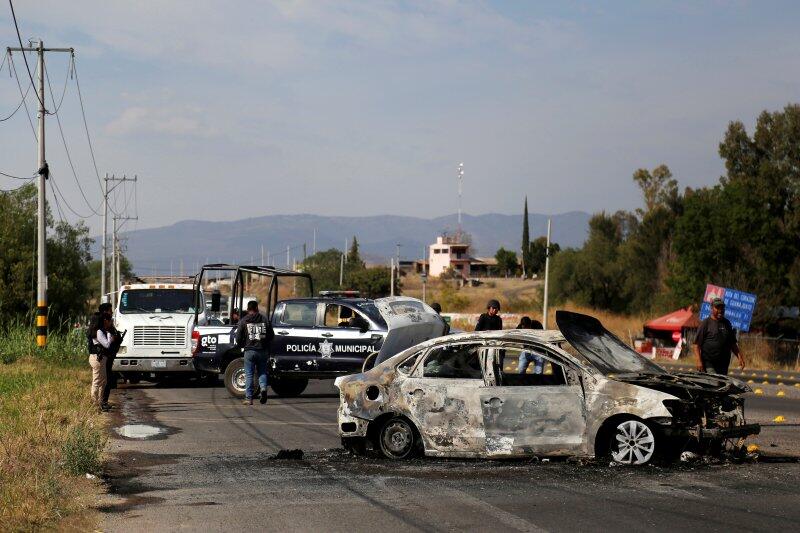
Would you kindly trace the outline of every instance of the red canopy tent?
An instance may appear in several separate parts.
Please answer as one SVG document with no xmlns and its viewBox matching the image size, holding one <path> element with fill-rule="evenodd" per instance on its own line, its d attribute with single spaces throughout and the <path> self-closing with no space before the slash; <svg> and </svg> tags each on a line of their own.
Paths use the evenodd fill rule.
<svg viewBox="0 0 800 533">
<path fill-rule="evenodd" d="M 663 316 L 651 320 L 644 324 L 644 331 L 645 337 L 664 338 L 669 334 L 674 342 L 678 341 L 684 329 L 695 329 L 699 326 L 700 322 L 698 315 L 692 310 L 692 306 L 684 309 L 680 309 Z"/>
</svg>

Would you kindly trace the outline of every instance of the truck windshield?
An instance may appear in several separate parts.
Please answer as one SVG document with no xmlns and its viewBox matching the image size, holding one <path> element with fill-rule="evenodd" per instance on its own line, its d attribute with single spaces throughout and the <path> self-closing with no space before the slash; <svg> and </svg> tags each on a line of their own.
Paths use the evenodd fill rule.
<svg viewBox="0 0 800 533">
<path fill-rule="evenodd" d="M 122 292 L 120 299 L 119 311 L 124 314 L 145 313 L 194 313 L 194 304 L 193 291 L 189 289 L 135 289 Z"/>
</svg>

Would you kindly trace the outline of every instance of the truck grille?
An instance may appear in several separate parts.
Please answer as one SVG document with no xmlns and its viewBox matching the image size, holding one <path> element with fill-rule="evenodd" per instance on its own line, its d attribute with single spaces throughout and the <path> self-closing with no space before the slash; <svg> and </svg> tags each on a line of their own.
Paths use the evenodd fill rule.
<svg viewBox="0 0 800 533">
<path fill-rule="evenodd" d="M 183 326 L 134 326 L 133 337 L 133 346 L 185 346 L 186 342 L 186 328 Z"/>
</svg>

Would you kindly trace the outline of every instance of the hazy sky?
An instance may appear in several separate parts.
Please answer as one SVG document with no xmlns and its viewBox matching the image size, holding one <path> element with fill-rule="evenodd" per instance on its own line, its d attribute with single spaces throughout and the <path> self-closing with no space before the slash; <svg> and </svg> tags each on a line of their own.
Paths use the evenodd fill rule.
<svg viewBox="0 0 800 533">
<path fill-rule="evenodd" d="M 188 218 L 227 220 L 267 214 L 406 214 L 432 217 L 456 211 L 456 163 L 465 162 L 464 210 L 471 213 L 518 213 L 526 193 L 533 212 L 595 211 L 637 207 L 640 198 L 630 178 L 635 168 L 668 164 L 683 186 L 715 183 L 723 169 L 716 147 L 730 119 L 741 119 L 751 128 L 757 113 L 800 100 L 799 3 L 770 1 L 495 2 L 436 0 L 417 2 L 322 0 L 261 2 L 145 1 L 16 1 L 23 38 L 42 37 L 48 46 L 75 46 L 77 66 L 100 171 L 140 175 L 138 228 L 157 226 Z M 69 83 L 60 114 L 78 175 L 92 204 L 100 197 L 82 127 L 74 81 Z M 23 112 L 0 124 L 0 171 L 26 175 L 35 168 L 36 146 Z M 89 212 L 70 173 L 54 117 L 48 118 L 48 157 L 57 182 L 76 211 Z M 20 95 L 5 66 L 0 74 L 0 119 L 13 110 Z M 55 93 L 60 94 L 67 67 L 66 57 L 55 54 L 47 58 Z M 0 4 L 0 44 L 14 46 L 16 38 L 7 5 Z M 0 176 L 0 189 L 16 184 Z"/>
</svg>

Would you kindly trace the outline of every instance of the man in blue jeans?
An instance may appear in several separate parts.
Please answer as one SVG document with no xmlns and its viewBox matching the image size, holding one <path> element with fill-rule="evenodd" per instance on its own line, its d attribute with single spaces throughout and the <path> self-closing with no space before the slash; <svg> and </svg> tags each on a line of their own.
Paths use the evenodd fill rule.
<svg viewBox="0 0 800 533">
<path fill-rule="evenodd" d="M 270 343 L 274 337 L 274 332 L 268 319 L 259 312 L 257 301 L 249 301 L 247 305 L 247 314 L 239 320 L 236 332 L 236 343 L 244 352 L 244 365 L 246 380 L 246 387 L 244 405 L 253 405 L 253 376 L 255 371 L 258 375 L 260 390 L 260 403 L 265 404 L 267 400 L 267 366 Z"/>
<path fill-rule="evenodd" d="M 521 351 L 519 355 L 518 364 L 518 374 L 525 374 L 530 363 L 534 362 L 533 374 L 542 374 L 545 362 L 542 356 L 530 351 Z M 516 329 L 543 329 L 543 325 L 539 321 L 530 319 L 528 316 L 523 316 Z"/>
</svg>

